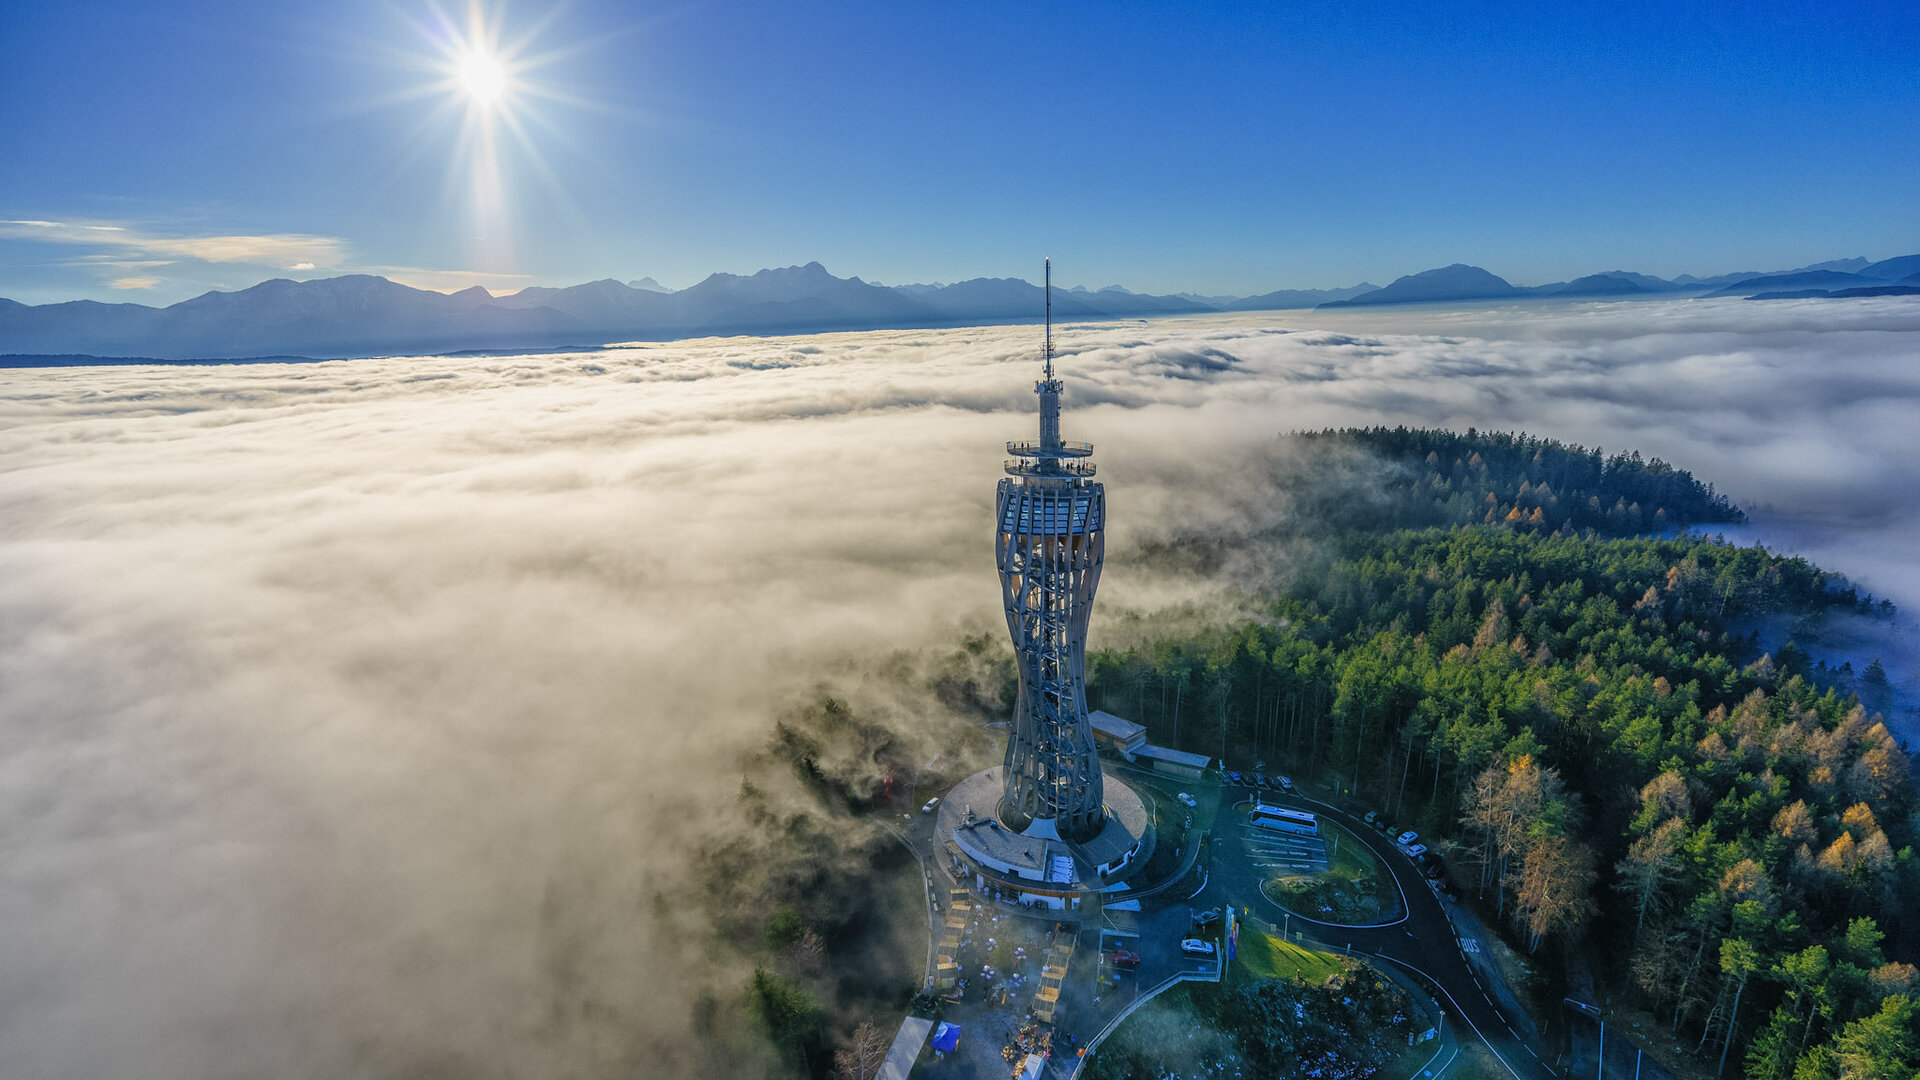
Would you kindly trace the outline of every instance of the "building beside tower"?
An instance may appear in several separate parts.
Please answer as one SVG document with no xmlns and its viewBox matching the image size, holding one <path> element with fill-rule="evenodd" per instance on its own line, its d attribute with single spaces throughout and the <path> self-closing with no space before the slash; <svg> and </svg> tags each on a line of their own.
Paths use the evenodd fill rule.
<svg viewBox="0 0 1920 1080">
<path fill-rule="evenodd" d="M 1129 889 L 1128 875 L 1142 867 L 1154 846 L 1150 815 L 1140 795 L 1124 782 L 1103 775 L 1085 699 L 1085 645 L 1092 609 L 1103 566 L 1106 505 L 1104 486 L 1093 480 L 1092 445 L 1061 438 L 1061 383 L 1054 371 L 1049 260 L 1042 378 L 1037 383 L 1039 439 L 1010 442 L 996 501 L 994 544 L 1004 610 L 1015 653 L 1019 686 L 1003 764 L 956 784 L 941 805 L 936 829 L 945 839 L 951 870 L 989 898 L 1055 913 L 1081 912 L 1090 896 Z"/>
</svg>

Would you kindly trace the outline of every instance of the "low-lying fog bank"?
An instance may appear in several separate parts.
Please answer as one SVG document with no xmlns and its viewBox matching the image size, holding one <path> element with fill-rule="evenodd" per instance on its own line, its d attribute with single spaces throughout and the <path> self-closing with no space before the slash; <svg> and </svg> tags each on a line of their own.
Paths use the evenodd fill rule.
<svg viewBox="0 0 1920 1080">
<path fill-rule="evenodd" d="M 711 959 L 700 942 L 662 936 L 646 900 L 685 880 L 692 847 L 732 819 L 740 753 L 763 744 L 774 709 L 846 659 L 949 642 L 962 628 L 999 632 L 988 520 L 1004 440 L 1032 435 L 1037 327 L 708 341 L 525 358 L 400 358 L 299 365 L 21 370 L 0 373 L 0 890 L 0 1040 L 11 1074 L 90 1077 L 623 1075 L 637 1059 L 682 1072 L 691 980 Z M 1069 437 L 1094 440 L 1113 515 L 1102 609 L 1151 608 L 1198 596 L 1205 584 L 1143 579 L 1128 556 L 1164 522 L 1285 514 L 1285 497 L 1246 465 L 1286 429 L 1375 423 L 1511 429 L 1663 457 L 1714 483 L 1796 550 L 1911 609 L 1920 605 L 1920 459 L 1911 454 L 1920 304 L 1887 300 L 1590 304 L 1505 311 L 1288 313 L 1059 327 Z M 1884 655 L 1896 683 L 1915 683 L 1914 655 Z"/>
</svg>

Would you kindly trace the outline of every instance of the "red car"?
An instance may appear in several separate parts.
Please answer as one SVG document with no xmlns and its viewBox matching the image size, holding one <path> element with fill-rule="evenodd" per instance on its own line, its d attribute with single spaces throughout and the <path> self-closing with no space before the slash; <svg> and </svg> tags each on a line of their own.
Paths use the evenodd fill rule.
<svg viewBox="0 0 1920 1080">
<path fill-rule="evenodd" d="M 1113 962 L 1116 967 L 1132 969 L 1137 967 L 1142 960 L 1139 956 L 1123 948 L 1116 947 L 1113 951 Z"/>
</svg>

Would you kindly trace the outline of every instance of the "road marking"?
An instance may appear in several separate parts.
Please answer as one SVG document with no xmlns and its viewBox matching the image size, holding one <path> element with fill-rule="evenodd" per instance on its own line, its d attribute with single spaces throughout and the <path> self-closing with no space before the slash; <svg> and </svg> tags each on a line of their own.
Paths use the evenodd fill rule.
<svg viewBox="0 0 1920 1080">
<path fill-rule="evenodd" d="M 1477 1026 L 1447 988 L 1436 979 L 1416 966 L 1406 961 L 1377 954 L 1369 954 L 1399 965 L 1415 972 L 1444 993 L 1462 1018 L 1466 1021 L 1469 1027 L 1495 1057 L 1516 1080 L 1525 1080 L 1512 1066 Z"/>
<path fill-rule="evenodd" d="M 1463 952 L 1470 953 L 1480 953 L 1480 948 L 1479 942 L 1475 939 L 1461 939 L 1460 943 Z"/>
</svg>

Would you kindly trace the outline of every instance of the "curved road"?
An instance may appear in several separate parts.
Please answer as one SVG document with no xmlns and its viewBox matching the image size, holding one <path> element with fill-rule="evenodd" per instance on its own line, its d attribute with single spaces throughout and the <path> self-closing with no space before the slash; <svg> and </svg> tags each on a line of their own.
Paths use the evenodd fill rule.
<svg viewBox="0 0 1920 1080">
<path fill-rule="evenodd" d="M 1246 788 L 1222 785 L 1223 806 L 1214 826 L 1210 881 L 1191 902 L 1200 907 L 1230 904 L 1251 910 L 1264 921 L 1291 928 L 1324 946 L 1372 954 L 1400 964 L 1436 985 L 1452 1019 L 1478 1035 L 1516 1080 L 1540 1080 L 1553 1074 L 1515 1030 L 1467 960 L 1440 899 L 1410 861 L 1390 841 L 1345 812 L 1313 800 L 1261 791 L 1261 802 L 1306 810 L 1334 820 L 1372 849 L 1400 887 L 1407 907 L 1405 918 L 1375 927 L 1347 927 L 1293 915 L 1267 898 L 1260 887 L 1267 874 L 1251 865 L 1236 834 L 1244 825 L 1244 817 L 1231 809 Z"/>
</svg>

